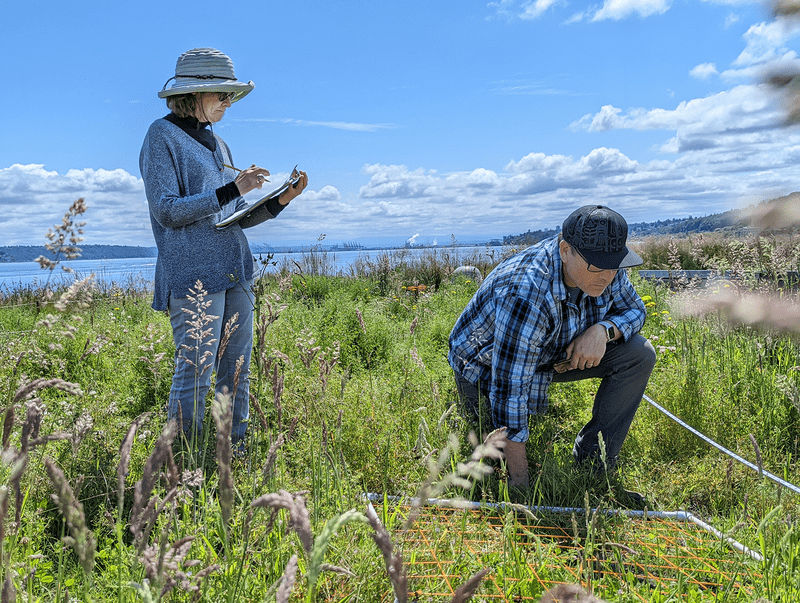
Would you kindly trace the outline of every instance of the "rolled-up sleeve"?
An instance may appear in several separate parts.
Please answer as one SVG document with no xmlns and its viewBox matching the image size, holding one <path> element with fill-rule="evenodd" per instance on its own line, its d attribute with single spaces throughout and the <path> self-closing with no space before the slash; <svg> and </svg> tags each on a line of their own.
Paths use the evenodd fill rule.
<svg viewBox="0 0 800 603">
<path fill-rule="evenodd" d="M 626 341 L 634 334 L 639 332 L 644 325 L 646 317 L 646 310 L 643 302 L 624 272 L 620 273 L 612 285 L 611 297 L 612 301 L 609 310 L 603 318 L 603 320 L 612 322 L 620 332 L 622 338 Z"/>
</svg>

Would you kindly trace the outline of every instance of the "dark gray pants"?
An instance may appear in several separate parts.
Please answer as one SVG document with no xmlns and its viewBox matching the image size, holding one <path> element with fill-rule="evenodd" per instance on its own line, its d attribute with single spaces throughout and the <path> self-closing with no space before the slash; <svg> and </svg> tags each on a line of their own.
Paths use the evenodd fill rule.
<svg viewBox="0 0 800 603">
<path fill-rule="evenodd" d="M 590 369 L 568 371 L 564 373 L 554 373 L 553 382 L 567 382 L 590 378 L 602 379 L 594 400 L 591 419 L 581 430 L 575 440 L 573 454 L 578 462 L 599 459 L 599 442 L 598 433 L 602 433 L 605 445 L 608 468 L 613 468 L 639 405 L 656 360 L 655 350 L 650 342 L 638 333 L 625 342 L 612 342 L 608 344 L 606 352 L 600 364 Z M 489 384 L 481 383 L 479 388 L 455 372 L 456 384 L 460 399 L 462 412 L 468 419 L 478 422 L 483 433 L 493 429 L 488 400 Z"/>
</svg>

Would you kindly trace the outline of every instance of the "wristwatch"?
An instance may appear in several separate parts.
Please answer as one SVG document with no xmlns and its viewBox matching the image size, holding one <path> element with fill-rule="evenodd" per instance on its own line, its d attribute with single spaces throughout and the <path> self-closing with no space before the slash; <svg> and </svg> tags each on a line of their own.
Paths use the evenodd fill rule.
<svg viewBox="0 0 800 603">
<path fill-rule="evenodd" d="M 606 328 L 607 343 L 611 341 L 615 338 L 616 334 L 615 327 L 613 323 L 604 323 Z"/>
</svg>

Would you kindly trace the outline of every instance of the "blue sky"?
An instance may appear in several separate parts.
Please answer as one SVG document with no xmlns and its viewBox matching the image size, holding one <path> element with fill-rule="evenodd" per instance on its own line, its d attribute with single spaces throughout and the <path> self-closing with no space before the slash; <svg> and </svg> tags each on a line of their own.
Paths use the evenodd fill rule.
<svg viewBox="0 0 800 603">
<path fill-rule="evenodd" d="M 716 213 L 800 190 L 800 131 L 781 126 L 781 97 L 759 82 L 770 69 L 798 69 L 796 24 L 775 20 L 766 4 L 741 0 L 606 0 L 597 4 L 564 0 L 407 0 L 403 2 L 319 1 L 273 2 L 143 2 L 0 2 L 2 68 L 6 91 L 0 98 L 4 142 L 0 146 L 0 203 L 3 213 L 3 244 L 39 244 L 75 198 L 87 198 L 85 244 L 154 245 L 137 157 L 148 125 L 168 112 L 157 92 L 174 72 L 176 58 L 191 47 L 214 46 L 232 57 L 238 79 L 255 81 L 255 91 L 231 108 L 215 129 L 231 147 L 237 166 L 262 165 L 280 181 L 296 163 L 310 175 L 309 189 L 275 220 L 247 231 L 251 243 L 312 244 L 324 233 L 326 242 L 439 242 L 481 240 L 559 225 L 572 209 L 596 201 L 618 210 L 631 222 Z"/>
</svg>

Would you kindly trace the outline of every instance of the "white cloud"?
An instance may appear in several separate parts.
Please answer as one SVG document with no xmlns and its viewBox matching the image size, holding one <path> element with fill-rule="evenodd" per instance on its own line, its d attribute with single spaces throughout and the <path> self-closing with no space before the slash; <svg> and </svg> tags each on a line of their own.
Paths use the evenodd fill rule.
<svg viewBox="0 0 800 603">
<path fill-rule="evenodd" d="M 735 13 L 731 13 L 726 17 L 724 25 L 725 29 L 729 28 L 738 22 L 740 19 L 739 15 L 733 14 Z"/>
<path fill-rule="evenodd" d="M 620 20 L 635 15 L 642 17 L 647 17 L 658 14 L 662 14 L 669 10 L 671 4 L 671 0 L 605 0 L 603 6 L 593 14 L 592 20 L 597 21 L 609 19 Z"/>
<path fill-rule="evenodd" d="M 598 8 L 594 6 L 574 14 L 566 20 L 567 24 L 587 20 L 600 21 L 609 19 L 620 20 L 633 16 L 646 17 L 664 13 L 669 10 L 672 0 L 604 0 L 603 5 Z M 553 6 L 562 2 L 559 0 L 498 0 L 487 5 L 499 14 L 508 17 L 517 17 L 524 20 L 534 20 L 539 18 Z"/>
<path fill-rule="evenodd" d="M 596 115 L 587 115 L 570 125 L 572 129 L 593 132 L 604 132 L 612 130 L 671 130 L 676 132 L 685 149 L 705 145 L 718 146 L 732 143 L 732 137 L 746 136 L 755 132 L 774 131 L 770 136 L 778 136 L 777 124 L 780 120 L 779 109 L 773 105 L 773 97 L 765 86 L 753 85 L 740 85 L 729 91 L 719 93 L 704 98 L 681 102 L 674 110 L 660 109 L 632 109 L 625 113 L 620 109 L 610 105 L 604 106 Z"/>
<path fill-rule="evenodd" d="M 747 45 L 734 62 L 735 66 L 742 67 L 763 64 L 775 59 L 780 53 L 780 49 L 791 36 L 791 29 L 787 27 L 784 21 L 773 21 L 771 22 L 752 25 L 743 37 Z"/>
<path fill-rule="evenodd" d="M 381 198 L 406 197 L 410 198 L 426 196 L 426 192 L 435 182 L 435 172 L 426 172 L 420 168 L 410 173 L 405 166 L 366 165 L 363 171 L 370 176 L 370 181 L 360 189 L 360 196 L 364 198 Z"/>
<path fill-rule="evenodd" d="M 706 3 L 730 6 L 742 6 L 747 5 L 758 4 L 760 0 L 701 0 Z"/>
<path fill-rule="evenodd" d="M 538 18 L 547 11 L 550 7 L 559 2 L 559 0 L 535 0 L 533 1 L 528 1 L 523 3 L 522 12 L 519 16 L 523 19 L 528 20 L 533 20 Z"/>
<path fill-rule="evenodd" d="M 373 132 L 388 129 L 396 129 L 398 125 L 390 123 L 369 123 L 337 121 L 318 121 L 288 118 L 232 118 L 230 122 L 251 123 L 277 123 L 307 127 L 317 127 L 356 132 Z M 221 125 L 220 129 L 226 125 Z"/>
<path fill-rule="evenodd" d="M 338 201 L 341 199 L 341 195 L 339 191 L 336 187 L 330 185 L 326 185 L 318 191 L 309 190 L 303 191 L 303 197 L 304 201 Z"/>
<path fill-rule="evenodd" d="M 711 76 L 718 73 L 715 63 L 704 63 L 696 66 L 690 71 L 690 75 L 695 78 L 703 80 L 707 79 Z"/>
<path fill-rule="evenodd" d="M 45 170 L 42 164 L 16 165 L 0 169 L 0 206 L 8 221 L 4 230 L 4 245 L 45 243 L 45 233 L 59 222 L 71 204 L 80 197 L 85 198 L 87 210 L 79 220 L 87 222 L 85 229 L 85 243 L 127 244 L 150 246 L 153 242 L 142 180 L 121 169 L 111 170 L 98 169 L 69 170 L 66 174 Z"/>
<path fill-rule="evenodd" d="M 387 123 L 380 123 L 376 124 L 352 122 L 332 121 L 315 121 L 295 119 L 285 119 L 281 122 L 283 123 L 309 127 L 322 127 L 347 131 L 368 132 L 373 132 L 385 129 L 393 129 L 397 127 L 395 124 Z"/>
</svg>

